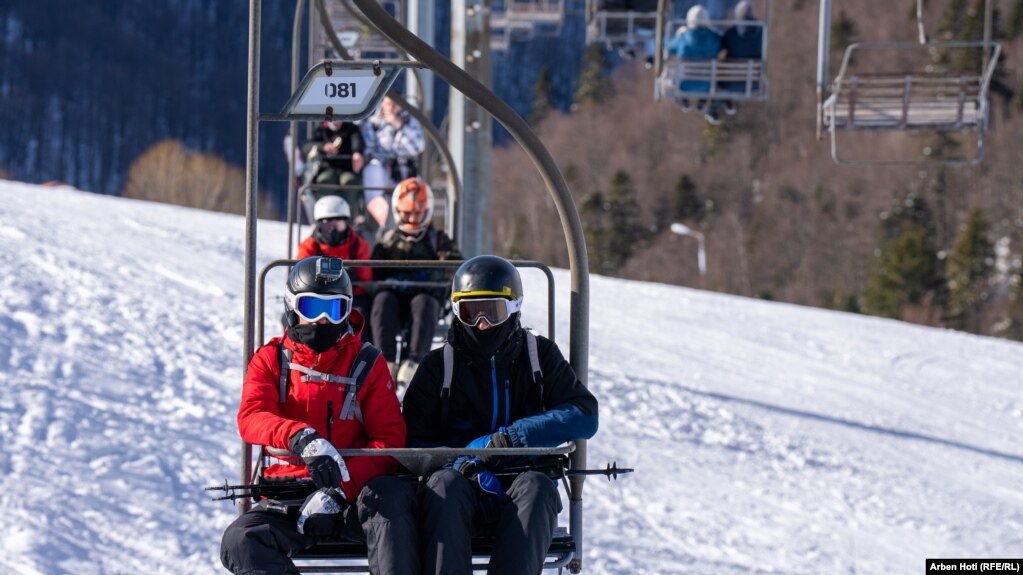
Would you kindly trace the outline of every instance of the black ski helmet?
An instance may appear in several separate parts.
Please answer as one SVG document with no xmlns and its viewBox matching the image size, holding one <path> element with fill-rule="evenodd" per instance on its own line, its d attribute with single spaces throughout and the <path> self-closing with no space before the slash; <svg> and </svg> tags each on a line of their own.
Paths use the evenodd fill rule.
<svg viewBox="0 0 1023 575">
<path fill-rule="evenodd" d="M 344 295 L 351 298 L 353 294 L 352 284 L 341 259 L 321 256 L 311 256 L 301 260 L 292 267 L 287 282 L 287 290 L 293 295 L 304 293 L 314 293 L 328 295 Z"/>
<path fill-rule="evenodd" d="M 455 302 L 463 298 L 486 297 L 501 297 L 511 300 L 521 300 L 523 296 L 521 280 L 518 270 L 506 259 L 492 255 L 481 255 L 469 259 L 464 262 L 456 269 L 452 285 L 451 301 Z"/>
</svg>

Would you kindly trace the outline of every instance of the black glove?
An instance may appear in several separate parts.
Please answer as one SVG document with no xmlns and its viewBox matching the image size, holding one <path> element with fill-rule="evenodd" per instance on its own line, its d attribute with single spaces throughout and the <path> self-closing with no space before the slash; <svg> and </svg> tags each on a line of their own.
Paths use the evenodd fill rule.
<svg viewBox="0 0 1023 575">
<path fill-rule="evenodd" d="M 317 434 L 312 428 L 305 428 L 294 435 L 289 442 L 289 447 L 291 451 L 301 456 L 308 467 L 310 477 L 316 486 L 321 488 L 330 487 L 338 487 L 342 481 L 349 481 L 350 477 L 345 463 L 342 457 L 331 443 Z"/>
<path fill-rule="evenodd" d="M 343 491 L 339 488 L 323 488 L 309 495 L 301 507 L 297 524 L 297 529 L 299 533 L 309 536 L 318 537 L 326 537 L 336 535 L 344 525 L 343 513 L 349 504 L 345 501 Z"/>
</svg>

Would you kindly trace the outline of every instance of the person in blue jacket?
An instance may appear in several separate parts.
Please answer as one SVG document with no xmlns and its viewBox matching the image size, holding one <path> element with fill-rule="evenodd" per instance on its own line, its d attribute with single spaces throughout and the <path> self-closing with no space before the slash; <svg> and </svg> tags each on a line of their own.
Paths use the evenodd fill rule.
<svg viewBox="0 0 1023 575">
<path fill-rule="evenodd" d="M 523 296 L 520 274 L 510 262 L 494 255 L 482 255 L 467 260 L 455 271 L 451 299 L 455 318 L 449 333 L 449 389 L 445 392 L 445 349 L 437 349 L 426 355 L 412 379 L 403 401 L 409 447 L 466 447 L 470 448 L 553 447 L 571 440 L 592 438 L 598 427 L 598 402 L 579 379 L 554 342 L 520 327 L 520 312 Z M 488 569 L 490 575 L 535 575 L 540 572 L 562 507 L 555 483 L 543 473 L 531 470 L 510 476 L 494 473 L 515 464 L 506 458 L 460 456 L 447 467 L 430 474 L 419 494 L 419 523 L 424 574 L 467 575 L 471 574 L 471 539 L 474 533 L 493 534 L 495 541 Z"/>
<path fill-rule="evenodd" d="M 710 26 L 709 12 L 702 5 L 695 5 L 687 11 L 686 25 L 678 29 L 668 45 L 669 54 L 678 56 L 686 60 L 715 60 L 718 56 L 722 49 L 721 38 Z M 710 82 L 702 80 L 682 80 L 679 85 L 679 89 L 684 92 L 692 92 L 709 93 L 711 88 Z M 700 99 L 697 108 L 702 109 L 706 106 L 705 118 L 712 124 L 718 124 L 720 120 L 716 106 L 712 101 L 709 106 L 707 100 Z M 680 102 L 684 110 L 689 108 L 688 99 L 683 98 Z"/>
</svg>

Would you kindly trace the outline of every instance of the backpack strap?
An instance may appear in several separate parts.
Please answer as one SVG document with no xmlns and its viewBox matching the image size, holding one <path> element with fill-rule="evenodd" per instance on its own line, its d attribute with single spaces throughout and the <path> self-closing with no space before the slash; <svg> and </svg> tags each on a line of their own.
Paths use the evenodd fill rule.
<svg viewBox="0 0 1023 575">
<path fill-rule="evenodd" d="M 379 349 L 367 342 L 364 342 L 353 362 L 349 376 L 350 383 L 340 415 L 340 419 L 349 419 L 354 418 L 363 424 L 363 416 L 357 400 L 357 395 L 381 353 Z"/>
<path fill-rule="evenodd" d="M 538 356 L 537 342 L 537 338 L 531 329 L 525 329 L 525 336 L 533 380 L 539 387 L 542 408 L 546 410 L 543 399 L 544 386 L 543 383 L 543 375 Z"/>
<path fill-rule="evenodd" d="M 449 415 L 450 393 L 453 374 L 454 360 L 454 347 L 446 341 L 443 348 L 443 385 L 441 391 L 442 412 L 441 419 L 442 424 L 446 423 Z"/>
<path fill-rule="evenodd" d="M 284 404 L 287 397 L 287 390 L 290 373 L 290 362 L 292 353 L 284 347 L 282 343 L 278 342 L 278 358 L 280 374 L 279 377 L 279 403 Z"/>
<path fill-rule="evenodd" d="M 341 376 L 320 372 L 290 361 L 291 352 L 278 343 L 280 368 L 279 387 L 279 403 L 284 404 L 287 398 L 287 388 L 291 369 L 305 374 L 301 378 L 303 382 L 315 381 L 326 382 L 347 386 L 348 388 L 340 415 L 340 419 L 356 419 L 362 424 L 363 418 L 357 399 L 357 395 L 381 353 L 379 349 L 365 341 L 357 354 L 348 376 Z"/>
<path fill-rule="evenodd" d="M 340 385 L 352 385 L 355 381 L 350 377 L 342 376 L 321 372 L 297 363 L 289 363 L 289 367 L 304 374 L 301 378 L 301 381 L 306 382 L 312 381 L 334 383 Z"/>
</svg>

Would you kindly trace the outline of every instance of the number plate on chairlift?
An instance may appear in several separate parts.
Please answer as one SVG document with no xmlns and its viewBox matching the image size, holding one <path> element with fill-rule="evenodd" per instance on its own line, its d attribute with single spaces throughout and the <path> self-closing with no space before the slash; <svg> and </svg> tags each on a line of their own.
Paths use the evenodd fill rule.
<svg viewBox="0 0 1023 575">
<path fill-rule="evenodd" d="M 328 117 L 338 120 L 356 121 L 369 116 L 376 108 L 402 68 L 419 67 L 418 63 L 402 61 L 323 61 L 309 70 L 282 111 L 282 115 L 292 120 L 321 120 Z"/>
</svg>

